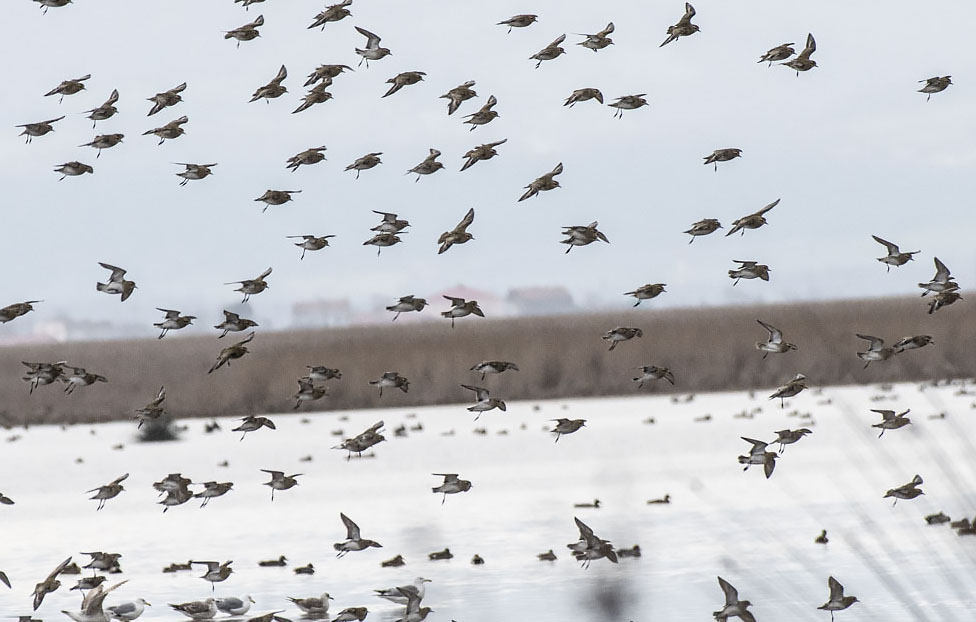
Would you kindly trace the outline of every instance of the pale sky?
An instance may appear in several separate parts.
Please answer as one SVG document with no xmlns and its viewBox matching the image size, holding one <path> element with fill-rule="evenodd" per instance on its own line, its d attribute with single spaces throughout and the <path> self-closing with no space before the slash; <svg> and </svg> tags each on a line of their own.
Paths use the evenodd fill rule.
<svg viewBox="0 0 976 622">
<path fill-rule="evenodd" d="M 712 0 L 695 2 L 701 32 L 659 48 L 668 27 L 684 14 L 683 2 L 500 1 L 354 2 L 351 17 L 319 29 L 306 29 L 324 3 L 272 0 L 244 9 L 228 0 L 80 0 L 44 15 L 35 3 L 19 0 L 5 7 L 6 34 L 0 43 L 8 86 L 0 110 L 9 135 L 0 147 L 4 185 L 4 304 L 40 298 L 34 321 L 62 312 L 81 318 L 152 324 L 160 319 L 154 307 L 176 308 L 201 317 L 199 333 L 240 297 L 226 281 L 252 278 L 271 265 L 270 289 L 251 300 L 260 313 L 286 322 L 294 300 L 347 297 L 364 307 L 375 296 L 428 295 L 458 283 L 502 293 L 515 286 L 564 285 L 579 301 L 595 297 L 626 309 L 634 301 L 621 295 L 644 283 L 666 282 L 669 291 L 653 302 L 654 307 L 910 294 L 934 275 L 933 254 L 945 262 L 964 289 L 976 278 L 976 215 L 971 207 L 976 169 L 976 69 L 970 44 L 976 5 L 941 2 L 875 2 L 750 3 L 749 9 Z M 378 34 L 394 54 L 339 77 L 329 89 L 335 99 L 295 115 L 306 75 L 320 63 L 358 65 L 356 24 Z M 768 48 L 790 41 L 800 51 L 809 31 L 817 38 L 816 68 L 797 77 L 791 69 L 755 62 Z M 362 245 L 379 219 L 370 209 L 396 212 L 413 223 L 401 244 L 381 252 Z M 624 94 L 646 93 L 650 105 L 613 120 L 614 109 L 591 101 L 563 108 L 564 99 L 579 87 L 601 88 L 607 103 Z M 94 289 L 107 275 L 98 260 L 125 267 L 139 288 L 125 304 Z M 595 221 L 611 241 L 564 252 L 559 228 Z M 436 237 L 456 224 L 474 206 L 473 241 L 437 256 Z M 732 259 L 754 259 L 771 266 L 771 282 L 748 281 L 731 288 Z M 871 233 L 922 254 L 889 274 L 875 259 L 886 254 Z M 732 221 L 780 198 L 762 229 L 724 239 Z M 518 204 L 523 187 L 562 161 L 561 187 Z M 174 162 L 219 163 L 212 177 L 180 187 Z M 149 97 L 185 81 L 184 102 L 148 118 Z M 284 166 L 286 158 L 319 144 L 327 146 L 327 161 L 292 173 Z M 82 112 L 100 105 L 115 87 L 120 91 L 119 114 L 93 128 Z M 285 64 L 287 94 L 268 103 L 247 100 Z M 185 114 L 187 135 L 161 145 L 142 133 Z M 459 173 L 465 150 L 505 138 L 497 157 Z M 442 94 L 469 79 L 479 95 L 448 117 Z M 421 161 L 434 146 L 447 168 L 416 183 L 404 172 Z M 462 120 L 495 94 L 500 118 L 471 132 Z M 26 145 L 15 125 L 63 116 L 53 132 Z M 286 235 L 335 234 L 331 247 L 301 255 Z M 387 79 L 409 70 L 426 71 L 426 80 L 382 100 Z M 701 218 L 718 218 L 726 228 L 689 246 L 684 230 Z M 61 81 L 90 73 L 85 90 L 62 101 L 43 95 Z M 267 209 L 252 200 L 268 189 L 302 190 L 292 203 Z M 222 35 L 264 14 L 260 38 L 240 45 Z M 566 54 L 535 69 L 531 56 L 564 32 Z M 614 21 L 613 45 L 596 53 L 575 44 Z M 52 168 L 73 159 L 95 166 L 95 174 L 59 180 Z M 954 84 L 927 103 L 918 80 L 952 74 Z M 383 152 L 382 164 L 356 178 L 344 166 L 371 151 Z M 744 157 L 711 169 L 701 157 L 723 147 L 741 147 Z M 125 134 L 124 143 L 101 153 L 80 144 L 116 131 Z M 539 23 L 510 32 L 495 23 L 518 13 L 537 13 Z"/>
</svg>

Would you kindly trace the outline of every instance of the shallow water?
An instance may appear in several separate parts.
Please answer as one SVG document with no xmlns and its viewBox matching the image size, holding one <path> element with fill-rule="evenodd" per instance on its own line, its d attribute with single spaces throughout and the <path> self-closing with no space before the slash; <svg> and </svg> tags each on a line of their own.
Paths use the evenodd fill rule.
<svg viewBox="0 0 976 622">
<path fill-rule="evenodd" d="M 350 606 L 368 606 L 371 620 L 399 619 L 403 608 L 375 597 L 371 590 L 409 583 L 416 575 L 431 578 L 424 604 L 433 608 L 429 622 L 575 618 L 600 621 L 703 620 L 723 604 L 716 574 L 735 584 L 759 620 L 829 620 L 829 614 L 815 609 L 827 600 L 827 576 L 834 575 L 859 601 L 837 620 L 972 620 L 976 593 L 969 578 L 976 558 L 976 538 L 960 537 L 946 525 L 926 526 L 923 516 L 943 510 L 955 519 L 976 514 L 975 396 L 957 395 L 958 385 L 925 389 L 899 384 L 883 395 L 877 387 L 846 387 L 804 392 L 781 407 L 764 395 L 706 394 L 679 405 L 662 396 L 575 400 L 509 404 L 508 412 L 491 411 L 476 422 L 463 406 L 273 416 L 277 431 L 263 429 L 240 441 L 232 420 L 220 420 L 223 431 L 204 435 L 202 421 L 191 421 L 180 442 L 140 444 L 133 422 L 9 431 L 24 438 L 0 445 L 0 489 L 17 503 L 0 507 L 0 568 L 9 575 L 15 589 L 0 588 L 0 615 L 28 614 L 32 587 L 68 555 L 85 564 L 84 551 L 121 552 L 124 584 L 106 602 L 142 597 L 152 603 L 142 621 L 186 619 L 165 605 L 216 596 L 251 594 L 257 602 L 246 617 L 280 609 L 293 620 L 301 614 L 286 598 L 331 593 L 333 613 Z M 176 471 L 196 481 L 234 481 L 234 490 L 202 509 L 195 500 L 164 512 L 150 483 Z M 814 433 L 786 449 L 769 481 L 756 466 L 744 473 L 735 458 L 750 448 L 739 436 L 773 439 L 773 429 L 809 427 Z M 598 560 L 584 571 L 564 547 L 578 538 L 574 515 L 619 547 L 642 546 L 640 559 Z M 387 440 L 374 448 L 376 458 L 346 460 L 333 429 L 353 435 L 383 419 Z M 161 574 L 162 566 L 188 560 L 234 560 L 235 573 L 212 592 L 201 571 Z M 345 539 L 340 511 L 359 523 L 363 535 L 384 545 L 336 559 L 331 544 Z M 80 594 L 67 591 L 77 577 L 65 576 L 61 590 L 47 596 L 36 617 L 68 620 L 59 610 L 78 610 Z M 911 409 L 913 425 L 878 436 L 871 408 Z M 125 491 L 99 511 L 84 492 L 128 472 Z M 456 472 L 475 483 L 469 492 L 448 496 L 445 503 L 431 490 L 443 472 Z M 908 482 L 916 472 L 924 476 L 924 496 L 892 506 L 884 491 Z M 554 443 L 545 428 L 556 417 L 586 418 L 587 427 Z M 296 488 L 271 495 L 262 468 L 302 474 Z M 285 554 L 288 568 L 259 568 L 256 562 Z M 402 422 L 425 429 L 397 439 L 391 431 Z M 403 568 L 381 568 L 379 563 L 400 553 L 408 560 Z M 449 546 L 455 558 L 428 562 L 427 554 Z M 317 572 L 297 577 L 291 568 L 313 562 Z M 551 548 L 559 560 L 542 564 L 534 556 Z M 670 505 L 646 505 L 645 499 L 671 494 Z M 735 412 L 762 407 L 753 419 L 734 418 Z M 828 530 L 828 546 L 813 543 L 822 528 Z M 600 509 L 573 508 L 598 497 Z M 475 552 L 487 561 L 482 567 L 469 564 Z M 815 424 L 789 413 L 813 413 Z"/>
</svg>

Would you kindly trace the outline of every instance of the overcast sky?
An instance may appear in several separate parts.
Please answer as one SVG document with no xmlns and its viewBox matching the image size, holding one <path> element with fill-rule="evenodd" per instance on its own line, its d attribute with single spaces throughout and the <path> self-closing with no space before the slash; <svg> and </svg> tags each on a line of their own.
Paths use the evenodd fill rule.
<svg viewBox="0 0 976 622">
<path fill-rule="evenodd" d="M 251 303 L 284 323 L 295 300 L 347 297 L 364 306 L 376 296 L 427 295 L 460 283 L 501 293 L 514 286 L 564 285 L 580 300 L 600 298 L 626 309 L 633 301 L 620 294 L 650 281 L 669 284 L 656 306 L 911 294 L 934 274 L 933 254 L 945 261 L 964 289 L 976 278 L 976 215 L 971 204 L 976 177 L 976 66 L 970 44 L 976 4 L 892 1 L 880 13 L 875 2 L 786 3 L 760 0 L 744 6 L 705 0 L 695 2 L 701 32 L 659 49 L 667 28 L 684 14 L 683 2 L 584 2 L 572 0 L 387 2 L 355 0 L 350 18 L 308 31 L 321 2 L 273 0 L 244 9 L 229 0 L 80 0 L 44 15 L 35 3 L 19 0 L 4 7 L 8 27 L 0 43 L 7 86 L 0 108 L 8 136 L 2 141 L 5 280 L 2 304 L 42 298 L 34 319 L 64 311 L 77 317 L 133 323 L 160 321 L 154 307 L 169 307 L 217 321 L 218 308 L 241 300 L 226 281 L 252 278 L 271 265 L 270 289 Z M 295 115 L 306 75 L 320 63 L 358 65 L 356 24 L 378 34 L 393 55 L 335 79 L 332 100 Z M 809 31 L 817 38 L 816 68 L 797 77 L 789 68 L 756 63 L 768 48 L 789 41 L 800 51 Z M 382 250 L 361 246 L 378 220 L 370 209 L 396 212 L 413 223 L 402 244 Z M 614 109 L 589 101 L 570 109 L 561 105 L 574 88 L 601 88 L 607 103 L 624 94 L 646 93 L 650 106 L 613 118 Z M 125 267 L 140 288 L 125 304 L 94 289 L 107 275 L 98 260 Z M 559 227 L 595 221 L 610 240 L 564 253 Z M 438 256 L 436 236 L 456 225 L 469 207 L 475 207 L 474 240 Z M 920 254 L 915 261 L 886 274 L 873 233 Z M 771 265 L 771 282 L 748 281 L 731 288 L 732 259 L 753 259 Z M 781 198 L 762 229 L 725 239 L 731 221 Z M 562 161 L 561 188 L 517 204 L 523 187 Z M 148 97 L 186 81 L 183 103 L 148 118 Z M 180 187 L 174 162 L 219 163 L 212 177 Z M 157 138 L 140 134 L 183 115 L 190 117 L 185 136 L 157 147 Z M 472 79 L 479 96 L 448 117 L 442 93 Z M 269 103 L 247 100 L 285 64 L 287 94 Z M 100 105 L 114 88 L 120 90 L 119 114 L 94 128 L 82 112 Z M 505 138 L 497 157 L 459 173 L 466 149 Z M 291 173 L 284 165 L 289 156 L 323 144 L 329 161 Z M 53 132 L 26 146 L 15 125 L 63 116 Z M 462 120 L 495 94 L 500 118 L 471 132 Z M 416 182 L 404 172 L 421 161 L 434 146 L 447 169 Z M 305 256 L 285 236 L 336 234 L 331 247 Z M 264 15 L 261 37 L 238 47 L 222 33 Z M 388 78 L 409 70 L 426 71 L 426 80 L 381 100 Z M 613 20 L 615 45 L 596 53 L 575 44 Z M 684 230 L 701 218 L 718 218 L 727 229 L 689 244 Z M 85 91 L 63 99 L 42 96 L 61 81 L 91 73 Z M 302 190 L 292 203 L 267 209 L 252 200 L 268 189 Z M 564 32 L 566 54 L 537 68 L 529 57 Z M 952 74 L 954 84 L 926 104 L 918 80 Z M 124 143 L 101 154 L 81 145 L 100 133 L 125 133 Z M 94 174 L 59 180 L 52 168 L 73 159 L 95 166 Z M 742 148 L 744 157 L 713 169 L 701 157 L 724 146 Z M 382 153 L 383 164 L 356 177 L 345 165 L 374 150 Z M 539 23 L 510 33 L 495 23 L 518 13 L 537 13 Z"/>
</svg>

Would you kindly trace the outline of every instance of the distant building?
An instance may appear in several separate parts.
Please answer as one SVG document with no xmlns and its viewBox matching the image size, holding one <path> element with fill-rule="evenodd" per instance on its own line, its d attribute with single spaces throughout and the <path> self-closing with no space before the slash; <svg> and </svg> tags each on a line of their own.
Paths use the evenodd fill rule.
<svg viewBox="0 0 976 622">
<path fill-rule="evenodd" d="M 551 287 L 533 287 L 513 288 L 507 293 L 506 301 L 516 310 L 519 315 L 549 315 L 574 312 L 577 308 L 571 294 L 566 288 L 559 286 Z"/>
<path fill-rule="evenodd" d="M 354 322 L 354 312 L 348 299 L 327 299 L 297 302 L 292 305 L 292 327 L 299 328 L 334 327 L 346 326 Z"/>
</svg>

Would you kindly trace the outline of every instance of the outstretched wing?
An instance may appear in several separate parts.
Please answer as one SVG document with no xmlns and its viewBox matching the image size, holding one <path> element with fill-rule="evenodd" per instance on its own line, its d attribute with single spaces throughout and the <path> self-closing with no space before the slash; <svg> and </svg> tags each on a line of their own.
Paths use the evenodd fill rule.
<svg viewBox="0 0 976 622">
<path fill-rule="evenodd" d="M 872 234 L 872 238 L 877 242 L 885 246 L 887 250 L 889 255 L 896 255 L 900 252 L 898 246 L 879 237 Z"/>
<path fill-rule="evenodd" d="M 856 334 L 858 338 L 866 340 L 870 342 L 869 351 L 879 351 L 883 346 L 884 341 L 880 338 L 868 335 Z"/>
<path fill-rule="evenodd" d="M 950 272 L 943 262 L 942 262 L 936 257 L 934 261 L 937 271 L 935 277 L 932 279 L 935 281 L 944 283 L 948 281 L 950 276 Z"/>
<path fill-rule="evenodd" d="M 761 216 L 776 206 L 780 202 L 779 198 L 774 201 L 755 213 L 756 216 Z"/>
<path fill-rule="evenodd" d="M 727 606 L 737 604 L 739 601 L 737 590 L 732 585 L 722 578 L 718 577 L 719 584 L 725 596 Z"/>
<path fill-rule="evenodd" d="M 465 232 L 466 228 L 472 224 L 474 219 L 474 209 L 471 207 L 453 231 L 456 233 L 461 233 Z"/>
<path fill-rule="evenodd" d="M 783 338 L 782 332 L 773 326 L 762 321 L 757 319 L 757 322 L 766 329 L 769 333 L 769 342 L 776 343 L 782 342 Z"/>
<path fill-rule="evenodd" d="M 360 540 L 360 527 L 348 517 L 342 513 L 340 513 L 340 517 L 347 530 L 347 540 Z"/>
<path fill-rule="evenodd" d="M 679 21 L 677 25 L 680 26 L 689 24 L 691 19 L 697 14 L 694 8 L 691 4 L 686 2 L 685 7 L 685 13 Z"/>
<path fill-rule="evenodd" d="M 843 599 L 844 595 L 844 588 L 836 579 L 831 576 L 828 579 L 828 584 L 830 591 L 830 601 L 838 601 Z"/>
<path fill-rule="evenodd" d="M 378 48 L 381 37 L 377 36 L 377 35 L 358 26 L 354 28 L 361 34 L 367 37 L 367 43 L 366 45 L 367 49 Z"/>
</svg>

